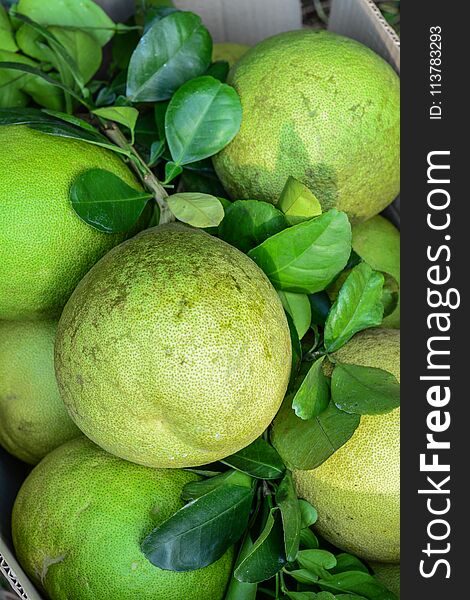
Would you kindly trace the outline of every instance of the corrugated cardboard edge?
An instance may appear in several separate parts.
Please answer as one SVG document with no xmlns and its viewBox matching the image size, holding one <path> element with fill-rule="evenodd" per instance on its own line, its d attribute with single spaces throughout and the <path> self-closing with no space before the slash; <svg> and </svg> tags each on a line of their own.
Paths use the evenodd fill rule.
<svg viewBox="0 0 470 600">
<path fill-rule="evenodd" d="M 22 583 L 20 583 L 19 579 L 16 573 L 11 566 L 16 560 L 11 556 L 5 557 L 1 551 L 0 554 L 0 571 L 4 576 L 10 585 L 12 589 L 18 596 L 24 600 L 40 600 L 38 596 L 36 596 L 36 599 L 28 595 Z M 21 579 L 25 581 L 29 581 L 28 580 L 25 575 L 21 574 L 22 575 Z M 2 547 L 1 550 L 5 550 Z"/>
<path fill-rule="evenodd" d="M 396 71 L 400 73 L 400 39 L 383 17 L 376 4 L 371 0 L 334 0 L 332 4 L 329 25 L 329 30 L 345 35 L 363 43 L 375 51 L 394 67 Z"/>
</svg>

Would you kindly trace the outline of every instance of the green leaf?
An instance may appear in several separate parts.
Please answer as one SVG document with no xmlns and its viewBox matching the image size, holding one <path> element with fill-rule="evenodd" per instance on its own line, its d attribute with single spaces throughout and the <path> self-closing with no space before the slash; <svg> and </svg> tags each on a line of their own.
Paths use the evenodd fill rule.
<svg viewBox="0 0 470 600">
<path fill-rule="evenodd" d="M 18 49 L 13 32 L 10 20 L 8 14 L 6 10 L 2 4 L 0 4 L 0 50 L 3 50 L 11 52 L 16 52 Z"/>
<path fill-rule="evenodd" d="M 323 212 L 319 201 L 309 188 L 291 176 L 289 176 L 280 196 L 277 206 L 286 216 L 289 224 L 293 225 L 319 215 Z"/>
<path fill-rule="evenodd" d="M 75 62 L 82 77 L 83 82 L 86 83 L 97 73 L 102 61 L 102 51 L 99 42 L 88 32 L 80 30 L 66 30 L 56 27 L 50 27 L 49 31 L 66 50 Z"/>
<path fill-rule="evenodd" d="M 278 479 L 282 477 L 285 471 L 285 467 L 279 455 L 273 447 L 262 438 L 258 438 L 253 443 L 234 454 L 222 460 L 221 462 L 253 477 L 267 480 Z"/>
<path fill-rule="evenodd" d="M 318 579 L 318 576 L 310 572 L 306 569 L 295 569 L 291 571 L 286 572 L 297 581 L 303 584 L 310 585 L 315 584 Z"/>
<path fill-rule="evenodd" d="M 232 573 L 228 588 L 224 600 L 256 600 L 257 592 L 257 583 L 239 582 Z M 235 570 L 241 562 L 249 553 L 253 547 L 253 543 L 249 534 L 247 534 L 241 549 L 235 565 Z"/>
<path fill-rule="evenodd" d="M 312 318 L 311 323 L 319 325 L 324 326 L 331 307 L 331 303 L 328 294 L 324 291 L 309 295 L 310 306 L 311 305 Z"/>
<path fill-rule="evenodd" d="M 164 184 L 166 185 L 171 182 L 171 181 L 182 173 L 183 169 L 180 165 L 178 165 L 171 161 L 168 161 L 165 165 L 165 179 Z"/>
<path fill-rule="evenodd" d="M 282 569 L 286 561 L 284 550 L 283 533 L 282 528 L 281 517 L 279 513 L 279 509 L 275 508 L 270 510 L 264 529 L 245 558 L 240 563 L 234 572 L 234 575 L 239 581 L 251 583 L 257 583 L 269 579 Z"/>
<path fill-rule="evenodd" d="M 367 600 L 364 596 L 360 596 L 356 594 L 338 594 L 340 595 L 331 596 L 337 600 Z"/>
<path fill-rule="evenodd" d="M 112 38 L 115 28 L 115 24 L 106 14 L 101 7 L 91 0 L 58 0 L 20 0 L 15 12 L 27 16 L 33 21 L 45 26 L 52 26 L 67 27 L 85 31 L 99 42 L 102 47 Z"/>
<path fill-rule="evenodd" d="M 316 536 L 311 529 L 307 528 L 301 529 L 300 539 L 300 543 L 302 548 L 315 549 L 319 548 L 319 542 Z"/>
<path fill-rule="evenodd" d="M 78 175 L 70 189 L 70 197 L 73 208 L 80 218 L 97 230 L 108 233 L 126 232 L 130 230 L 137 222 L 152 195 L 140 190 L 135 190 L 117 176 L 110 172 L 102 169 L 90 169 Z"/>
<path fill-rule="evenodd" d="M 317 510 L 307 501 L 303 499 L 299 499 L 299 502 L 301 514 L 301 527 L 306 528 L 311 526 L 317 522 L 318 516 Z"/>
<path fill-rule="evenodd" d="M 157 128 L 158 134 L 159 139 L 166 139 L 165 126 L 165 122 L 166 114 L 169 105 L 169 101 L 161 101 L 154 104 L 154 113 L 155 123 Z"/>
<path fill-rule="evenodd" d="M 181 497 L 185 501 L 193 501 L 218 487 L 227 483 L 237 485 L 246 485 L 248 481 L 245 475 L 234 470 L 230 470 L 224 473 L 214 475 L 195 481 L 189 483 L 184 486 Z"/>
<path fill-rule="evenodd" d="M 381 369 L 337 362 L 332 374 L 331 385 L 332 399 L 338 408 L 347 413 L 359 415 L 375 415 L 389 412 L 400 406 L 400 385 L 393 374 Z"/>
<path fill-rule="evenodd" d="M 24 124 L 48 122 L 57 122 L 42 111 L 34 108 L 0 108 L 0 125 L 7 125 Z"/>
<path fill-rule="evenodd" d="M 87 121 L 78 117 L 59 111 L 44 109 L 43 108 L 41 112 L 54 118 L 54 119 L 49 122 L 56 123 L 56 119 L 61 120 L 92 133 L 100 135 L 99 131 L 92 125 Z M 41 121 L 40 120 L 36 121 L 33 120 L 32 123 L 48 122 L 47 120 Z M 107 138 L 103 138 L 104 142 Z"/>
<path fill-rule="evenodd" d="M 247 476 L 245 485 L 225 484 L 214 489 L 181 509 L 151 532 L 142 543 L 142 551 L 151 563 L 163 569 L 175 571 L 190 571 L 205 567 L 219 559 L 232 545 L 238 541 L 247 527 L 254 490 L 251 479 Z"/>
<path fill-rule="evenodd" d="M 246 253 L 251 249 L 260 244 L 273 235 L 285 229 L 288 225 L 284 215 L 277 209 L 272 204 L 254 200 L 237 200 L 231 204 L 219 229 L 219 235 L 222 239 Z"/>
<path fill-rule="evenodd" d="M 323 362 L 325 357 L 323 356 L 313 362 L 308 372 L 294 396 L 292 403 L 292 408 L 300 419 L 306 420 L 311 419 L 324 411 L 328 405 L 329 401 L 329 387 L 326 377 L 323 372 Z"/>
<path fill-rule="evenodd" d="M 297 554 L 299 550 L 302 519 L 300 507 L 290 472 L 288 471 L 280 483 L 275 496 L 276 502 L 281 512 L 284 536 L 284 541 L 285 553 L 287 562 L 293 562 L 296 558 Z"/>
<path fill-rule="evenodd" d="M 278 289 L 278 294 L 285 310 L 291 317 L 295 325 L 300 339 L 303 337 L 310 327 L 311 321 L 311 308 L 309 299 L 307 295 L 290 292 L 285 292 Z"/>
<path fill-rule="evenodd" d="M 240 128 L 242 113 L 240 100 L 236 91 L 231 87 L 209 76 L 203 76 L 189 81 L 180 87 L 171 100 L 167 109 L 165 119 L 165 128 L 167 141 L 173 161 L 179 165 L 183 165 L 207 158 L 222 150 L 235 136 Z"/>
<path fill-rule="evenodd" d="M 332 209 L 320 216 L 289 228 L 269 238 L 260 245 L 251 250 L 248 254 L 267 275 L 275 287 L 282 290 L 300 293 L 313 293 L 323 290 L 342 269 L 348 260 L 351 248 L 351 228 L 346 214 Z"/>
<path fill-rule="evenodd" d="M 219 199 L 211 195 L 199 193 L 186 192 L 172 195 L 167 198 L 168 205 L 171 211 L 177 219 L 192 226 L 201 228 L 217 226 L 222 220 L 224 216 L 224 212 L 223 207 Z"/>
<path fill-rule="evenodd" d="M 369 600 L 397 600 L 396 595 L 391 592 L 373 576 L 362 571 L 349 571 L 342 573 L 333 575 L 329 574 L 328 578 L 320 579 L 317 583 L 322 589 L 332 592 L 343 592 L 356 593 L 363 596 Z"/>
<path fill-rule="evenodd" d="M 396 308 L 398 304 L 399 298 L 399 284 L 397 280 L 391 275 L 385 272 L 381 272 L 384 277 L 384 283 L 381 300 L 384 308 L 383 316 L 384 318 L 389 315 L 393 313 Z"/>
<path fill-rule="evenodd" d="M 300 566 L 308 570 L 312 573 L 316 574 L 317 567 L 324 569 L 331 569 L 335 567 L 337 563 L 335 556 L 332 553 L 325 550 L 315 549 L 311 550 L 303 550 L 298 553 L 297 560 Z"/>
<path fill-rule="evenodd" d="M 158 140 L 153 142 L 152 143 L 150 149 L 150 158 L 149 156 L 148 166 L 152 167 L 155 166 L 165 150 L 166 145 L 164 140 Z"/>
<path fill-rule="evenodd" d="M 204 73 L 211 62 L 212 44 L 211 36 L 198 16 L 192 13 L 179 11 L 171 14 L 154 24 L 141 39 L 133 53 L 129 64 L 127 86 L 127 96 L 134 102 L 150 102 L 169 99 L 177 89 L 187 81 Z"/>
<path fill-rule="evenodd" d="M 291 407 L 292 398 L 288 395 L 274 421 L 271 436 L 271 441 L 285 463 L 289 468 L 307 470 L 316 468 L 326 460 L 337 450 L 347 442 L 353 434 L 360 421 L 359 415 L 348 414 L 338 409 L 332 401 L 320 415 L 308 420 L 303 420 L 297 417 Z"/>
<path fill-rule="evenodd" d="M 230 67 L 229 63 L 224 60 L 220 60 L 212 63 L 207 70 L 205 74 L 215 78 L 225 84 L 227 77 Z"/>
<path fill-rule="evenodd" d="M 308 591 L 300 592 L 286 591 L 286 596 L 291 600 L 317 600 L 317 594 L 313 592 Z"/>
<path fill-rule="evenodd" d="M 383 316 L 382 291 L 384 280 L 383 274 L 373 270 L 367 263 L 361 263 L 351 270 L 340 290 L 337 298 L 331 309 L 325 324 L 325 347 L 328 352 L 335 352 L 351 339 L 355 333 L 367 328 L 377 326 L 381 324 Z"/>
<path fill-rule="evenodd" d="M 337 563 L 335 567 L 331 569 L 331 573 L 334 574 L 343 572 L 348 571 L 362 571 L 366 573 L 370 573 L 368 569 L 357 557 L 347 553 L 341 553 L 336 556 Z"/>
<path fill-rule="evenodd" d="M 29 126 L 33 129 L 40 131 L 48 135 L 53 135 L 66 138 L 75 139 L 103 147 L 120 154 L 128 156 L 129 152 L 111 143 L 103 136 L 99 133 L 95 133 L 91 131 L 78 128 L 65 123 L 58 122 L 52 123 L 43 122 L 31 123 Z"/>
<path fill-rule="evenodd" d="M 92 111 L 93 113 L 102 118 L 116 122 L 127 127 L 131 132 L 132 139 L 130 143 L 134 143 L 134 133 L 137 120 L 139 115 L 139 111 L 133 107 L 119 106 L 110 106 L 112 107 L 99 108 Z"/>
<path fill-rule="evenodd" d="M 290 385 L 294 383 L 301 364 L 302 358 L 302 349 L 300 341 L 298 335 L 297 330 L 293 321 L 289 314 L 287 312 L 286 316 L 290 332 L 292 351 L 292 364 L 290 380 Z"/>
</svg>

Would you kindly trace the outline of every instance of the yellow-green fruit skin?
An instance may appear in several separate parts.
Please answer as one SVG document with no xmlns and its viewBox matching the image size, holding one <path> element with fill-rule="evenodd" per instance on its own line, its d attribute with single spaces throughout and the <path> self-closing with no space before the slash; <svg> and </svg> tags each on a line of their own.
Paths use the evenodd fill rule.
<svg viewBox="0 0 470 600">
<path fill-rule="evenodd" d="M 57 325 L 55 321 L 16 322 L 4 320 L 0 325 L 0 443 L 9 453 L 26 462 L 36 464 L 48 453 L 66 441 L 80 435 L 80 431 L 70 418 L 60 397 L 54 373 L 54 342 Z"/>
<path fill-rule="evenodd" d="M 232 565 L 233 553 L 231 549 L 216 562 L 206 568 L 190 572 L 178 572 L 162 570 L 149 562 L 141 550 L 140 545 L 145 536 L 182 506 L 181 495 L 183 485 L 198 478 L 193 474 L 180 470 L 156 470 L 129 463 L 107 453 L 85 438 L 81 437 L 61 446 L 47 456 L 30 474 L 20 490 L 14 505 L 12 520 L 12 534 L 17 557 L 27 573 L 38 586 L 46 591 L 50 600 L 182 600 L 222 600 Z"/>
<path fill-rule="evenodd" d="M 388 273 L 394 277 L 399 285 L 400 281 L 400 233 L 392 223 L 382 216 L 378 215 L 365 222 L 355 224 L 352 228 L 352 246 L 355 252 L 361 256 L 373 269 Z M 398 304 L 394 311 L 389 315 L 385 317 L 382 323 L 382 327 L 386 327 L 400 329 L 400 300 L 398 300 Z"/>
<path fill-rule="evenodd" d="M 316 526 L 321 535 L 338 547 L 368 560 L 398 563 L 400 558 L 400 450 L 399 443 L 400 421 L 400 408 L 385 414 L 362 416 L 360 423 L 350 440 L 318 468 L 307 471 L 294 471 L 294 480 L 299 497 L 306 499 L 316 507 L 319 516 Z M 392 329 L 371 329 L 360 333 L 334 355 L 339 361 L 388 370 L 399 379 L 399 331 Z"/>
<path fill-rule="evenodd" d="M 68 302 L 60 320 L 55 352 L 56 373 L 62 397 L 73 419 L 85 434 L 108 451 L 128 460 L 154 467 L 185 467 L 201 465 L 226 457 L 251 443 L 266 429 L 281 404 L 289 380 L 291 353 L 289 329 L 280 300 L 270 282 L 253 261 L 234 247 L 203 232 L 180 225 L 172 224 L 146 230 L 108 253 L 83 279 Z"/>
<path fill-rule="evenodd" d="M 22 125 L 0 126 L 0 265 L 0 319 L 19 320 L 57 317 L 76 285 L 93 264 L 110 249 L 129 236 L 125 234 L 109 234 L 97 231 L 79 218 L 73 209 L 69 197 L 70 187 L 77 175 L 89 169 L 100 168 L 110 171 L 135 188 L 141 189 L 136 180 L 122 160 L 112 152 L 85 142 L 45 134 Z"/>
<path fill-rule="evenodd" d="M 215 43 L 213 47 L 213 51 L 212 58 L 213 61 L 227 61 L 231 68 L 250 48 L 250 46 L 242 44 L 234 43 Z"/>
<path fill-rule="evenodd" d="M 376 563 L 372 562 L 370 565 L 376 576 L 388 589 L 400 597 L 400 565 L 381 563 Z"/>
<path fill-rule="evenodd" d="M 230 72 L 229 81 L 240 95 L 243 111 L 242 127 L 234 140 L 213 159 L 217 173 L 230 195 L 239 199 L 256 199 L 276 203 L 288 177 L 293 176 L 305 184 L 315 193 L 324 210 L 334 207 L 347 212 L 352 222 L 364 220 L 378 213 L 395 198 L 399 190 L 399 78 L 386 62 L 369 49 L 355 41 L 329 32 L 306 29 L 279 34 L 260 43 L 248 51 Z"/>
</svg>

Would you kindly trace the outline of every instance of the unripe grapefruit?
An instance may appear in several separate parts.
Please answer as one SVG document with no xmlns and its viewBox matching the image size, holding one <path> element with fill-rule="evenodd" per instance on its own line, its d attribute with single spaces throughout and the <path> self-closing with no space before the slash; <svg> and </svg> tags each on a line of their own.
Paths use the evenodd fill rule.
<svg viewBox="0 0 470 600">
<path fill-rule="evenodd" d="M 108 253 L 81 281 L 66 306 L 60 320 L 55 352 L 56 373 L 61 394 L 70 414 L 82 431 L 100 446 L 122 458 L 152 467 L 186 467 L 200 465 L 226 457 L 251 443 L 266 429 L 281 404 L 289 379 L 291 356 L 289 328 L 278 296 L 268 279 L 253 261 L 234 247 L 203 232 L 180 225 L 173 224 L 146 230 Z"/>
<path fill-rule="evenodd" d="M 325 462 L 313 471 L 294 471 L 294 479 L 299 497 L 305 498 L 315 506 L 319 516 L 316 526 L 321 535 L 338 547 L 368 560 L 384 562 L 400 562 L 400 409 L 398 408 L 386 414 L 362 416 L 358 427 L 351 438 Z M 399 379 L 399 331 L 392 329 L 369 329 L 358 334 L 334 355 L 339 361 L 388 370 Z"/>
<path fill-rule="evenodd" d="M 224 42 L 226 43 L 214 43 L 213 50 L 212 59 L 214 62 L 223 60 L 228 62 L 231 67 L 250 49 L 250 46 L 243 44 Z"/>
<path fill-rule="evenodd" d="M 163 470 L 151 469 L 127 462 L 107 453 L 82 436 L 61 446 L 47 456 L 32 472 L 22 486 L 15 502 L 12 519 L 12 532 L 15 549 L 20 563 L 37 586 L 46 591 L 50 600 L 208 600 L 222 600 L 232 566 L 233 553 L 230 549 L 220 560 L 205 568 L 189 572 L 164 571 L 150 563 L 141 550 L 141 542 L 156 527 L 183 506 L 181 495 L 183 485 L 198 478 L 194 474 L 180 470 Z"/>
<path fill-rule="evenodd" d="M 0 319 L 22 320 L 57 316 L 76 285 L 93 264 L 110 249 L 129 236 L 125 234 L 108 234 L 97 231 L 80 219 L 74 211 L 69 200 L 69 188 L 78 174 L 88 169 L 99 168 L 108 170 L 139 190 L 139 184 L 121 159 L 113 152 L 85 142 L 45 134 L 22 125 L 0 126 L 0 265 Z"/>
<path fill-rule="evenodd" d="M 335 207 L 348 213 L 352 221 L 364 220 L 378 213 L 395 198 L 399 190 L 399 79 L 391 67 L 371 50 L 356 41 L 330 32 L 305 29 L 280 34 L 263 41 L 248 51 L 236 64 L 230 73 L 229 81 L 240 95 L 243 111 L 241 130 L 230 144 L 214 157 L 214 164 L 218 175 L 230 195 L 239 199 L 256 199 L 276 203 L 288 177 L 293 176 L 309 187 L 315 194 L 325 210 Z"/>
<path fill-rule="evenodd" d="M 66 441 L 80 435 L 80 431 L 70 418 L 60 397 L 54 373 L 54 340 L 57 326 L 56 322 L 48 321 L 22 322 L 4 321 L 0 323 L 0 444 L 9 452 L 25 462 L 36 464 L 49 452 Z"/>
</svg>

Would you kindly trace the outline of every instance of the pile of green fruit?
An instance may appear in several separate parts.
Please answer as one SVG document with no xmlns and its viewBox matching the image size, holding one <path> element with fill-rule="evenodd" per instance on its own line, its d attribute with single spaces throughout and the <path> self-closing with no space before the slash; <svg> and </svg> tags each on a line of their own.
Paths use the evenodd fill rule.
<svg viewBox="0 0 470 600">
<path fill-rule="evenodd" d="M 399 81 L 391 67 L 359 42 L 324 31 L 304 30 L 277 35 L 250 49 L 236 44 L 215 45 L 198 15 L 174 9 L 170 2 L 137 2 L 136 17 L 116 25 L 92 0 L 20 0 L 8 10 L 0 6 L 0 444 L 12 455 L 35 466 L 20 490 L 13 509 L 12 534 L 18 560 L 35 585 L 51 600 L 264 600 L 395 600 L 399 593 L 399 232 L 380 213 L 399 192 Z M 108 43 L 113 51 L 110 63 L 102 65 L 102 49 Z"/>
</svg>

